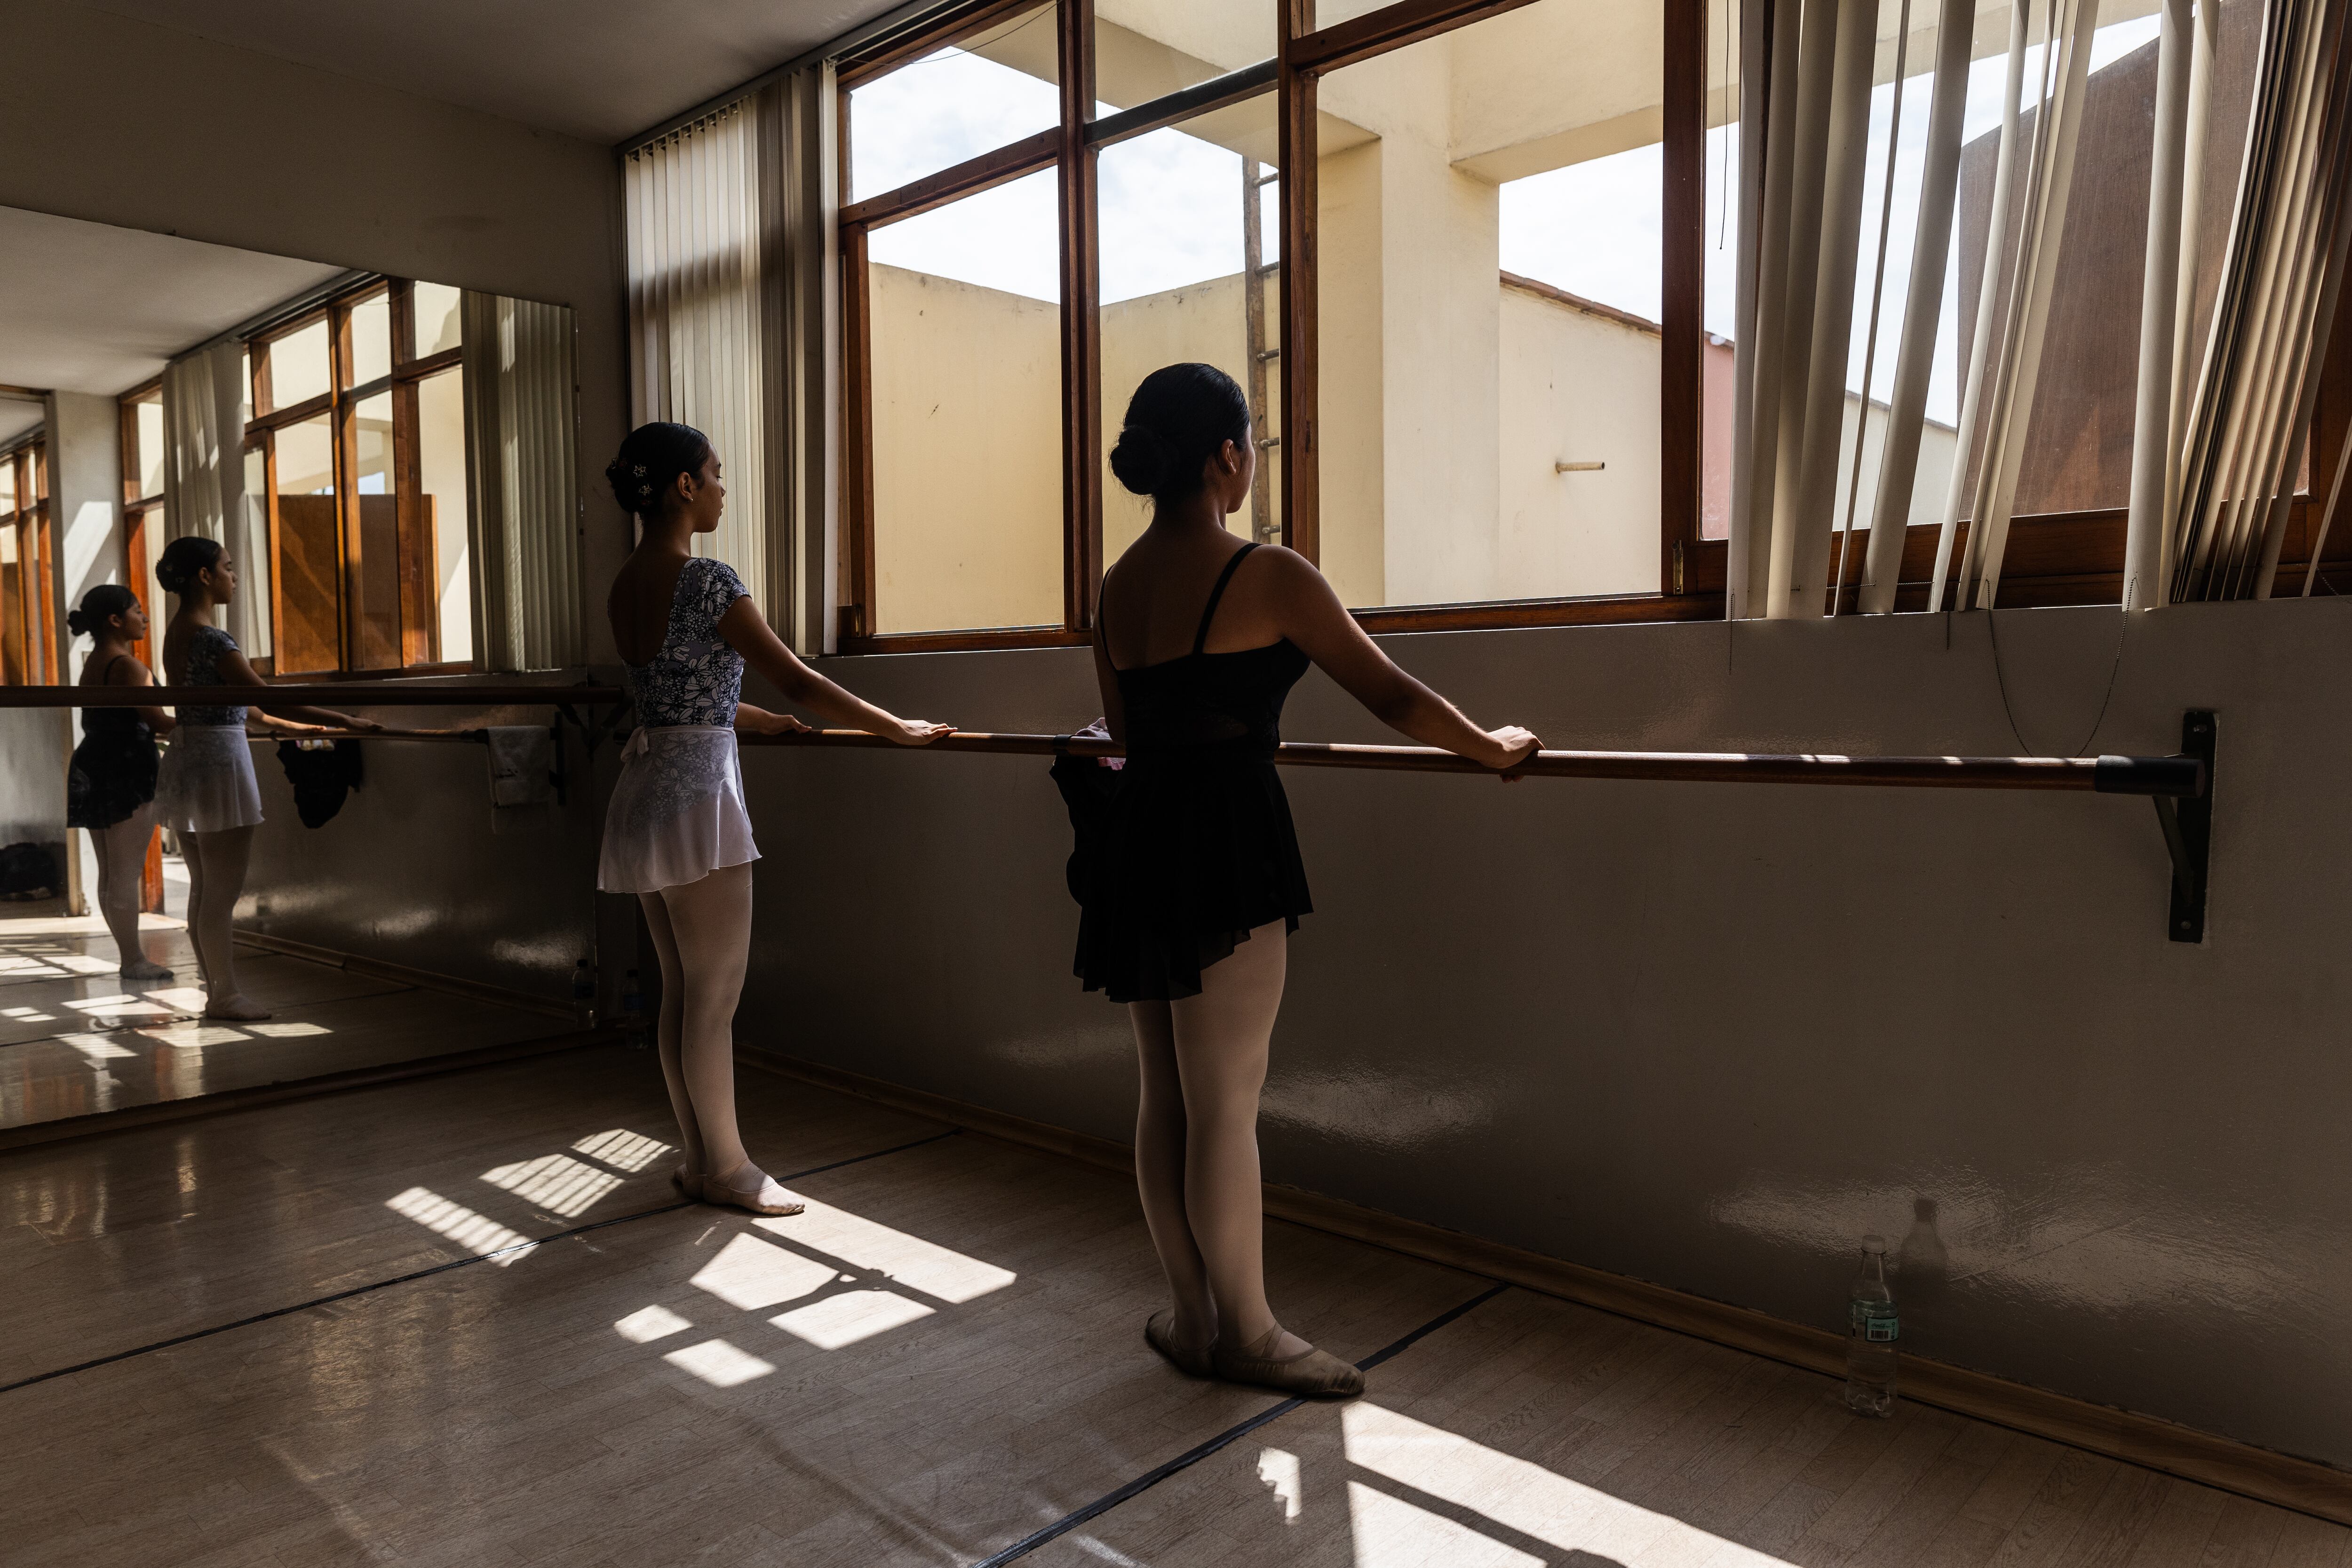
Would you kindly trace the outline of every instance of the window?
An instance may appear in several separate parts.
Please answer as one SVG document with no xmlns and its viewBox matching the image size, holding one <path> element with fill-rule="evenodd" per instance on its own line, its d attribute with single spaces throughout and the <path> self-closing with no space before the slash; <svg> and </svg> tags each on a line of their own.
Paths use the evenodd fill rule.
<svg viewBox="0 0 2352 1568">
<path fill-rule="evenodd" d="M 265 573 L 247 572 L 250 586 L 269 595 L 270 669 L 277 676 L 463 667 L 472 660 L 468 521 L 459 290 L 428 283 L 385 279 L 366 284 L 254 339 L 248 346 L 253 412 L 247 430 L 248 491 L 265 508 L 268 549 Z"/>
<path fill-rule="evenodd" d="M 1699 94 L 1685 93 L 1668 127 L 1667 5 L 1597 9 L 1586 0 L 1321 5 L 1294 3 L 1063 0 L 1060 5 L 984 5 L 840 62 L 845 387 L 842 646 L 848 650 L 1075 643 L 1087 637 L 1100 572 L 1146 525 L 1148 510 L 1110 480 L 1104 458 L 1135 384 L 1159 364 L 1193 359 L 1223 367 L 1248 391 L 1261 459 L 1257 493 L 1231 525 L 1318 558 L 1350 605 L 1374 626 L 1591 618 L 1593 596 L 1671 596 L 1673 546 L 1698 542 L 1698 311 L 1697 291 L 1666 288 L 1677 262 L 1696 275 L 1698 224 L 1669 222 L 1670 164 L 1696 194 Z M 1680 50 L 1693 79 L 1705 68 L 1695 20 Z M 1314 167 L 1292 182 L 1284 147 L 1309 148 Z"/>
<path fill-rule="evenodd" d="M 45 443 L 34 438 L 0 453 L 0 685 L 47 684 L 57 682 L 57 632 L 52 607 L 53 559 Z"/>
</svg>

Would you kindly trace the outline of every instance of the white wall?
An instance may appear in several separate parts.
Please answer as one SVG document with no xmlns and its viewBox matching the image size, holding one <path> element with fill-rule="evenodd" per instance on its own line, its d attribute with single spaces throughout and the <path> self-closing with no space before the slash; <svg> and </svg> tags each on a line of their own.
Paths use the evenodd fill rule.
<svg viewBox="0 0 2352 1568">
<path fill-rule="evenodd" d="M 1983 615 L 1576 628 L 1386 638 L 1385 647 L 1486 722 L 1528 721 L 1556 746 L 1918 753 L 2177 750 L 2183 708 L 2218 708 L 2221 740 L 2210 942 L 2195 948 L 2166 941 L 2168 861 L 2146 801 L 2101 795 L 1466 779 L 1301 771 L 1287 775 L 1318 909 L 1296 941 L 1263 1127 L 1268 1178 L 1830 1329 L 1841 1326 L 1856 1239 L 1868 1230 L 1904 1239 L 1921 1199 L 1935 1204 L 1949 1273 L 1897 1280 L 1915 1352 L 2290 1451 L 2350 1464 L 2352 1163 L 2343 1157 L 2352 1009 L 2352 821 L 2338 807 L 2352 764 L 2352 619 L 2338 604 L 2292 601 L 2179 607 L 2136 622 L 2115 685 L 2116 610 L 2002 611 L 1999 649 L 2020 738 L 2006 717 Z M 1040 760 L 751 751 L 744 763 L 761 840 L 758 931 L 740 1036 L 788 1052 L 1109 1138 L 1129 1137 L 1134 1073 L 1123 1015 L 1070 977 L 1076 914 L 1062 884 L 1068 824 Z M 1084 649 L 842 660 L 833 672 L 882 703 L 982 729 L 1066 731 L 1100 710 Z M 1296 739 L 1385 739 L 1320 676 L 1309 676 L 1286 725 Z"/>
</svg>

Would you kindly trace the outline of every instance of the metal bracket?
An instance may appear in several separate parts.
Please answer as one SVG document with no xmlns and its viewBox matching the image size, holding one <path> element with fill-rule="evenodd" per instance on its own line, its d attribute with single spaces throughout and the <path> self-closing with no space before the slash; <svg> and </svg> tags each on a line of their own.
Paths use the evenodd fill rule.
<svg viewBox="0 0 2352 1568">
<path fill-rule="evenodd" d="M 2182 753 L 2201 762 L 2204 787 L 2196 795 L 2177 798 L 2159 795 L 2152 797 L 2172 864 L 2168 931 L 2171 942 L 2201 944 L 2205 929 L 2217 730 L 2216 714 L 2210 710 L 2188 710 L 2183 719 Z"/>
</svg>

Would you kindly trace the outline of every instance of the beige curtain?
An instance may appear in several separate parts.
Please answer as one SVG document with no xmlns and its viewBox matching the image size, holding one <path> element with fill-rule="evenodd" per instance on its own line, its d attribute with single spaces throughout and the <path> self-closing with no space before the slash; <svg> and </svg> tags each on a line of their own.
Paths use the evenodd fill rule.
<svg viewBox="0 0 2352 1568">
<path fill-rule="evenodd" d="M 567 308 L 467 291 L 461 300 L 472 559 L 477 568 L 473 644 L 482 668 L 504 672 L 567 668 L 581 662 L 580 508 L 576 490 L 573 322 Z"/>
<path fill-rule="evenodd" d="M 222 542 L 239 563 L 247 587 L 230 607 L 230 632 L 248 652 L 268 653 L 268 549 L 265 522 L 258 530 L 246 494 L 244 349 L 232 338 L 196 349 L 167 364 L 161 385 L 165 514 L 171 535 L 194 534 Z"/>
<path fill-rule="evenodd" d="M 775 340 L 782 323 L 781 89 L 771 87 L 628 153 L 625 162 L 628 299 L 633 352 L 632 423 L 673 419 L 704 430 L 724 460 L 729 500 L 720 527 L 696 546 L 735 567 L 764 611 L 774 616 L 780 601 L 772 547 L 780 520 L 771 453 L 780 414 Z"/>
</svg>

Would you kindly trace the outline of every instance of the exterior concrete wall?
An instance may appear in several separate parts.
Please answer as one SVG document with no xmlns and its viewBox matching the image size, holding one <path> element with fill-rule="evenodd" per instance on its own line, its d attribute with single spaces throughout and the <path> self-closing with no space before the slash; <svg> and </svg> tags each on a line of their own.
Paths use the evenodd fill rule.
<svg viewBox="0 0 2352 1568">
<path fill-rule="evenodd" d="M 1298 771 L 1287 776 L 1318 908 L 1295 942 L 1263 1127 L 1268 1178 L 1832 1329 L 1841 1324 L 1856 1239 L 1874 1229 L 1911 1250 L 1896 1286 L 1914 1352 L 2339 1464 L 2352 1463 L 2352 1366 L 2341 1326 L 2352 1286 L 2352 1165 L 2342 1157 L 2352 1058 L 2343 1049 L 2352 826 L 2335 807 L 2352 763 L 2352 622 L 2324 601 L 2180 607 L 2135 622 L 2117 675 L 2115 610 L 2002 611 L 1996 666 L 1985 616 L 1595 627 L 1385 638 L 1385 647 L 1485 722 L 1528 721 L 1557 746 L 1952 753 L 2176 750 L 2184 707 L 2218 708 L 2221 735 L 2210 942 L 2189 948 L 2165 940 L 2168 859 L 2147 805 L 2115 796 L 1471 780 Z M 1076 915 L 1061 883 L 1069 828 L 1039 761 L 752 751 L 744 763 L 764 854 L 743 1039 L 1104 1137 L 1129 1137 L 1134 1075 L 1124 1015 L 1070 978 Z M 841 660 L 833 672 L 884 703 L 982 729 L 1067 731 L 1100 708 L 1083 649 Z M 1318 674 L 1300 688 L 1287 727 L 1299 739 L 1386 738 Z M 1931 1227 L 1949 1263 L 1919 1262 Z"/>
</svg>

